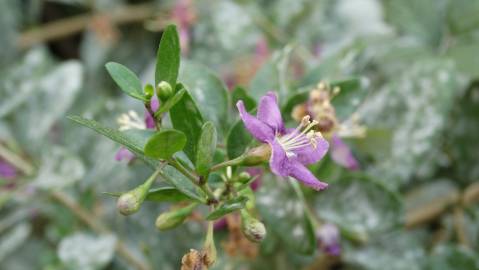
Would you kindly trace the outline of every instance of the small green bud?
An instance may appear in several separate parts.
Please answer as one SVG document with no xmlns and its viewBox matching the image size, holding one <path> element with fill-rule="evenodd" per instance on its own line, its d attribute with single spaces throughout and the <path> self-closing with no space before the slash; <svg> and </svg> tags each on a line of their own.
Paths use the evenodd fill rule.
<svg viewBox="0 0 479 270">
<path fill-rule="evenodd" d="M 167 82 L 165 81 L 161 81 L 157 86 L 157 94 L 159 98 L 163 101 L 165 101 L 169 99 L 173 94 L 173 90 L 171 85 Z"/>
<path fill-rule="evenodd" d="M 118 198 L 117 203 L 117 208 L 120 213 L 124 215 L 130 215 L 136 212 L 140 209 L 141 205 L 146 197 L 151 186 L 156 179 L 160 171 L 156 171 L 144 183 L 129 191 L 123 194 Z"/>
<path fill-rule="evenodd" d="M 271 155 L 271 148 L 269 144 L 263 144 L 259 146 L 251 149 L 246 153 L 243 160 L 241 164 L 247 166 L 253 166 L 261 164 L 269 160 L 269 159 Z"/>
<path fill-rule="evenodd" d="M 170 211 L 160 214 L 157 218 L 155 222 L 155 226 L 160 230 L 162 231 L 171 229 L 183 223 L 186 218 L 190 215 L 193 210 L 197 205 L 198 204 L 194 203 L 184 208 L 170 210 Z"/>
<path fill-rule="evenodd" d="M 249 173 L 244 171 L 245 172 L 241 172 L 238 176 L 238 182 L 242 183 L 246 183 L 251 179 L 251 175 Z"/>
<path fill-rule="evenodd" d="M 144 93 L 147 99 L 149 100 L 153 97 L 154 93 L 154 87 L 150 84 L 146 84 L 148 85 L 145 85 L 144 89 Z"/>
<path fill-rule="evenodd" d="M 263 223 L 256 219 L 251 216 L 247 211 L 243 209 L 241 212 L 242 221 L 241 228 L 243 233 L 246 237 L 248 239 L 253 242 L 261 242 L 266 236 L 267 232 L 265 227 Z"/>
<path fill-rule="evenodd" d="M 121 195 L 117 201 L 117 208 L 120 213 L 126 216 L 126 215 L 130 215 L 138 211 L 140 207 L 142 202 L 141 203 L 139 199 L 136 195 L 135 192 L 129 192 Z"/>
</svg>

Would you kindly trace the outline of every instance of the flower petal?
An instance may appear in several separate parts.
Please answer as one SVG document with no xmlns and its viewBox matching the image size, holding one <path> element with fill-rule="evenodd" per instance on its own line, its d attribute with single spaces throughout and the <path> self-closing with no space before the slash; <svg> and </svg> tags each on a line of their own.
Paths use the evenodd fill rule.
<svg viewBox="0 0 479 270">
<path fill-rule="evenodd" d="M 249 114 L 246 110 L 243 101 L 239 100 L 236 105 L 239 111 L 242 120 L 247 130 L 258 140 L 262 142 L 266 142 L 274 139 L 274 130 L 269 126 L 264 123 L 255 117 Z"/>
<path fill-rule="evenodd" d="M 317 137 L 313 139 L 316 141 L 316 145 L 310 144 L 304 147 L 295 149 L 293 152 L 297 155 L 297 160 L 303 164 L 306 165 L 315 163 L 322 159 L 327 152 L 329 148 L 329 143 L 322 137 Z"/>
<path fill-rule="evenodd" d="M 284 133 L 284 125 L 279 108 L 277 101 L 276 93 L 270 91 L 266 95 L 261 98 L 259 103 L 257 116 L 259 120 L 263 122 L 268 125 L 276 131 L 281 132 L 279 133 Z"/>
<path fill-rule="evenodd" d="M 128 162 L 129 162 L 135 158 L 135 155 L 126 148 L 125 147 L 121 147 L 117 152 L 115 156 L 115 160 L 120 161 L 125 160 Z"/>
<path fill-rule="evenodd" d="M 145 124 L 147 129 L 151 129 L 155 128 L 155 121 L 154 116 L 150 114 L 148 110 L 145 110 L 145 114 L 144 118 Z M 155 95 L 154 95 L 151 100 L 150 103 L 151 108 L 153 112 L 156 112 L 158 110 L 159 106 L 159 101 L 157 96 Z"/>
<path fill-rule="evenodd" d="M 0 160 L 0 177 L 2 178 L 9 179 L 13 179 L 17 176 L 17 172 L 16 168 L 9 163 L 1 159 Z"/>
<path fill-rule="evenodd" d="M 350 170 L 358 170 L 359 168 L 359 164 L 358 162 L 352 153 L 352 152 L 347 144 L 346 145 L 336 133 L 332 138 L 331 143 L 332 143 L 331 148 L 331 156 L 334 161 L 338 164 Z"/>
<path fill-rule="evenodd" d="M 320 181 L 303 165 L 298 161 L 295 160 L 290 163 L 289 172 L 289 176 L 290 176 L 300 181 L 304 184 L 316 190 L 321 190 L 327 188 L 328 184 Z"/>
<path fill-rule="evenodd" d="M 289 163 L 290 161 L 287 156 L 286 153 L 283 148 L 279 143 L 277 140 L 272 140 L 270 144 L 272 151 L 269 163 L 271 171 L 275 174 L 284 177 L 289 175 Z"/>
</svg>

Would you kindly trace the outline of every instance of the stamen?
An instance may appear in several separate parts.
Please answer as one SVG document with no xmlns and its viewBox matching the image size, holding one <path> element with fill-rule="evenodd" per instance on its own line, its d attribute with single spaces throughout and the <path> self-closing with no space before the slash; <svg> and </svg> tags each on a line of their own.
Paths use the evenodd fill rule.
<svg viewBox="0 0 479 270">
<path fill-rule="evenodd" d="M 119 128 L 120 131 L 123 131 L 131 129 L 146 129 L 146 126 L 143 121 L 138 115 L 135 111 L 130 110 L 128 113 L 125 113 L 121 115 L 117 118 L 117 123 L 118 123 L 120 127 Z"/>
<path fill-rule="evenodd" d="M 303 118 L 300 124 L 294 131 L 287 135 L 279 138 L 278 140 L 281 145 L 285 151 L 287 156 L 291 157 L 295 155 L 292 151 L 293 150 L 304 147 L 310 145 L 315 148 L 317 147 L 316 139 L 318 135 L 318 133 L 311 129 L 319 123 L 315 120 L 311 121 L 309 115 Z"/>
</svg>

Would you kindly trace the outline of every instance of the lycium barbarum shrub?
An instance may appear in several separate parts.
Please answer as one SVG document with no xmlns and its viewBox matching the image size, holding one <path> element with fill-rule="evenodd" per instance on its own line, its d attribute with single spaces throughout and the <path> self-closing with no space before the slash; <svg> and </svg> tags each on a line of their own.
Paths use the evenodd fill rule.
<svg viewBox="0 0 479 270">
<path fill-rule="evenodd" d="M 140 159 L 151 167 L 154 172 L 144 183 L 131 190 L 118 194 L 117 207 L 120 214 L 131 215 L 139 211 L 144 200 L 175 203 L 169 210 L 158 215 L 155 225 L 161 231 L 172 229 L 186 221 L 195 213 L 201 213 L 201 219 L 206 223 L 204 247 L 195 247 L 182 258 L 182 269 L 205 269 L 214 264 L 217 255 L 214 237 L 215 228 L 220 229 L 222 223 L 227 223 L 231 234 L 235 234 L 235 226 L 240 229 L 244 237 L 253 243 L 261 242 L 267 235 L 268 227 L 276 224 L 263 224 L 255 206 L 255 191 L 268 171 L 287 182 L 289 177 L 318 192 L 328 187 L 327 183 L 319 180 L 306 166 L 318 163 L 331 148 L 332 159 L 342 166 L 352 170 L 359 170 L 359 164 L 341 137 L 364 136 L 364 128 L 358 125 L 355 119 L 341 122 L 337 119 L 331 100 L 340 92 L 339 86 L 321 83 L 306 95 L 305 103 L 294 104 L 291 117 L 299 123 L 295 128 L 286 127 L 278 101 L 278 95 L 272 90 L 260 98 L 258 106 L 252 109 L 248 95 L 236 102 L 237 113 L 242 121 L 240 134 L 235 135 L 252 136 L 258 142 L 251 144 L 249 139 L 243 142 L 238 139 L 232 143 L 239 144 L 244 153 L 234 157 L 225 148 L 214 121 L 206 121 L 194 99 L 186 87 L 178 78 L 180 63 L 180 45 L 176 26 L 170 25 L 165 29 L 158 49 L 154 83 L 143 86 L 137 76 L 123 65 L 111 62 L 105 65 L 113 79 L 124 93 L 144 104 L 146 117 L 141 118 L 133 110 L 118 117 L 119 129 L 105 127 L 95 121 L 72 115 L 71 120 L 90 128 L 122 145 L 116 156 L 117 160 L 127 160 Z M 336 256 L 340 253 L 338 229 L 332 224 L 322 225 L 310 211 L 306 211 L 306 220 L 315 228 L 320 246 L 328 254 Z M 302 198 L 302 189 L 290 180 L 291 187 Z M 168 183 L 158 188 L 154 188 L 156 180 Z M 230 147 L 233 140 L 231 135 L 226 147 Z M 238 132 L 236 124 L 230 132 Z"/>
</svg>

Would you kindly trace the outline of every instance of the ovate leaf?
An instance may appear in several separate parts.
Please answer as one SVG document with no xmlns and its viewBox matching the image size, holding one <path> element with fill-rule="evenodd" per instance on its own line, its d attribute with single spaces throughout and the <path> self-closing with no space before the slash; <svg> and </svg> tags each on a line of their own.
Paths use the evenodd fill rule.
<svg viewBox="0 0 479 270">
<path fill-rule="evenodd" d="M 155 71 L 155 85 L 162 81 L 166 81 L 173 87 L 175 86 L 178 75 L 180 63 L 180 46 L 178 34 L 177 30 L 175 25 L 168 25 L 165 29 L 162 36 L 157 53 L 157 59 Z"/>
<path fill-rule="evenodd" d="M 171 129 L 172 130 L 163 130 L 154 134 L 154 135 L 150 137 L 144 148 L 144 152 L 146 156 L 158 159 L 167 159 L 171 157 L 175 153 L 182 150 L 186 143 L 186 137 L 184 133 L 180 131 Z"/>
<path fill-rule="evenodd" d="M 81 125 L 85 126 L 118 143 L 124 146 L 132 152 L 138 157 L 144 161 L 150 166 L 154 168 L 156 167 L 156 161 L 144 155 L 143 151 L 147 136 L 139 136 L 139 132 L 123 132 L 104 126 L 97 122 L 93 120 L 86 119 L 79 116 L 69 116 L 68 118 L 72 120 Z M 152 131 L 142 131 L 142 133 L 148 133 Z"/>
<path fill-rule="evenodd" d="M 196 102 L 202 105 L 198 107 L 204 118 L 213 122 L 217 127 L 221 127 L 225 126 L 228 103 L 227 91 L 225 85 L 215 73 L 204 66 L 193 62 L 183 62 L 180 72 L 180 79 Z"/>
<path fill-rule="evenodd" d="M 207 174 L 210 167 L 212 163 L 216 147 L 217 139 L 217 135 L 215 127 L 212 122 L 208 122 L 203 125 L 201 134 L 200 138 L 198 142 L 198 149 L 196 159 L 196 169 L 199 174 L 203 176 Z"/>
<path fill-rule="evenodd" d="M 108 62 L 105 66 L 110 75 L 120 88 L 124 92 L 128 95 L 132 97 L 144 101 L 148 101 L 142 89 L 141 83 L 139 79 L 134 72 L 133 72 L 126 67 L 118 63 L 112 62 Z"/>
<path fill-rule="evenodd" d="M 172 124 L 174 128 L 181 131 L 185 134 L 187 138 L 187 142 L 184 151 L 190 160 L 193 162 L 196 160 L 197 144 L 201 134 L 201 130 L 203 125 L 203 118 L 196 104 L 188 92 L 185 92 L 182 98 L 171 108 L 170 112 L 170 116 Z"/>
</svg>

